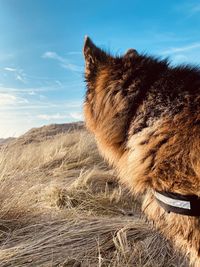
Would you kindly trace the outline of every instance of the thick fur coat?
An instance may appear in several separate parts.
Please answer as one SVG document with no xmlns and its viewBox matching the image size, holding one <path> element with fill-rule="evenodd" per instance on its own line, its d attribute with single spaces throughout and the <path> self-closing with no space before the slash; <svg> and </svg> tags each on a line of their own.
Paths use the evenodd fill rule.
<svg viewBox="0 0 200 267">
<path fill-rule="evenodd" d="M 118 57 L 113 57 L 94 45 L 87 36 L 84 46 L 85 66 L 85 75 L 87 86 L 86 98 L 84 105 L 84 111 L 87 128 L 94 134 L 99 148 L 102 154 L 116 169 L 119 175 L 119 179 L 130 188 L 133 194 L 143 196 L 143 210 L 149 219 L 154 221 L 157 228 L 168 238 L 173 241 L 176 247 L 189 256 L 192 266 L 200 267 L 200 218 L 181 215 L 173 213 L 168 213 L 158 204 L 151 190 L 168 191 L 183 194 L 194 194 L 200 196 L 200 69 L 187 66 L 171 67 L 166 60 L 161 60 L 144 55 L 140 55 L 133 49 L 128 50 L 124 56 Z"/>
</svg>

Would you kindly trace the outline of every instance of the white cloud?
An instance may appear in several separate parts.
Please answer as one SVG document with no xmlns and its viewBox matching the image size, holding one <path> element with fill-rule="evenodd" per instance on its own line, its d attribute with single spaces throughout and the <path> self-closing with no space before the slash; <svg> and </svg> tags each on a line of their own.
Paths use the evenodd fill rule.
<svg viewBox="0 0 200 267">
<path fill-rule="evenodd" d="M 25 83 L 25 79 L 21 76 L 22 75 L 16 74 L 15 78 L 17 79 L 15 80 L 22 81 L 20 82 Z"/>
<path fill-rule="evenodd" d="M 26 83 L 26 76 L 23 70 L 21 69 L 14 68 L 10 67 L 4 67 L 4 71 L 13 73 L 14 76 L 16 80 L 22 82 L 22 83 Z"/>
<path fill-rule="evenodd" d="M 185 11 L 183 12 L 188 14 L 188 17 L 190 17 L 200 12 L 200 4 L 198 3 L 186 3 L 186 4 L 181 6 L 181 10 Z"/>
<path fill-rule="evenodd" d="M 49 51 L 45 52 L 42 56 L 44 58 L 54 59 L 60 61 L 60 62 L 64 62 L 66 61 L 55 52 Z"/>
<path fill-rule="evenodd" d="M 3 106 L 13 104 L 15 104 L 16 100 L 16 97 L 14 95 L 6 94 L 0 94 L 0 105 Z"/>
<path fill-rule="evenodd" d="M 38 127 L 45 124 L 56 123 L 54 122 L 60 123 L 71 122 L 77 120 L 81 120 L 82 117 L 79 112 L 81 108 L 82 104 L 82 100 L 69 100 L 65 99 L 61 100 L 50 100 L 45 96 L 47 91 L 52 90 L 56 90 L 60 87 L 58 85 L 56 89 L 55 79 L 54 81 L 53 79 L 52 88 L 47 87 L 35 88 L 12 88 L 0 86 L 0 137 L 17 136 L 23 133 L 29 129 L 33 127 Z"/>
<path fill-rule="evenodd" d="M 4 138 L 14 136 L 18 136 L 24 133 L 30 129 L 30 128 L 37 127 L 38 127 L 44 124 L 43 123 L 33 117 L 32 112 L 28 113 L 27 111 L 20 111 L 12 110 L 10 111 L 0 110 L 0 138 Z"/>
<path fill-rule="evenodd" d="M 67 63 L 63 64 L 61 64 L 62 67 L 69 70 L 77 72 L 83 72 L 83 67 L 73 64 Z"/>
<path fill-rule="evenodd" d="M 4 137 L 3 138 L 11 136 L 18 136 L 22 134 L 31 128 L 35 127 L 39 127 L 45 124 L 58 123 L 65 123 L 79 120 L 78 121 L 82 120 L 82 116 L 81 112 L 75 111 L 77 112 L 71 112 L 71 109 L 66 109 L 61 105 L 58 107 L 52 107 L 48 104 L 43 106 L 36 104 L 34 105 L 31 103 L 28 104 L 10 105 L 9 108 L 2 107 L 0 102 L 0 138 Z M 7 102 L 3 104 L 11 104 L 16 102 L 16 97 L 6 96 L 8 97 L 3 99 L 7 101 Z M 17 101 L 22 101 L 18 97 Z M 64 109 L 67 112 L 63 112 Z M 0 94 L 0 99 L 2 99 L 1 96 Z M 49 115 L 49 110 L 51 112 Z"/>
<path fill-rule="evenodd" d="M 65 69 L 77 72 L 83 72 L 83 67 L 70 63 L 69 62 L 66 58 L 59 56 L 56 52 L 50 51 L 45 52 L 42 56 L 42 57 L 46 59 L 51 59 L 55 60 L 59 62 L 61 67 L 65 68 Z"/>
<path fill-rule="evenodd" d="M 198 3 L 196 4 L 194 4 L 192 5 L 190 10 L 193 14 L 196 13 L 200 12 L 200 4 Z"/>
<path fill-rule="evenodd" d="M 9 91 L 9 92 L 16 93 L 21 93 L 26 94 L 26 93 L 30 95 L 33 95 L 40 92 L 45 92 L 54 91 L 58 89 L 59 88 L 55 88 L 55 86 L 50 87 L 46 87 L 30 88 L 19 88 L 9 87 L 5 87 L 1 85 L 0 88 L 0 92 L 4 93 L 5 91 L 5 93 Z"/>
<path fill-rule="evenodd" d="M 63 85 L 62 82 L 61 82 L 58 80 L 56 80 L 55 83 L 60 87 L 64 86 Z"/>
<path fill-rule="evenodd" d="M 67 108 L 78 108 L 82 107 L 83 101 L 81 100 L 77 101 L 73 101 L 67 102 L 63 105 Z"/>
<path fill-rule="evenodd" d="M 47 96 L 40 94 L 39 97 L 40 100 L 46 100 L 47 98 Z"/>
<path fill-rule="evenodd" d="M 5 67 L 4 70 L 12 72 L 16 72 L 17 70 L 17 69 L 9 67 Z"/>
<path fill-rule="evenodd" d="M 0 111 L 2 110 L 6 111 L 10 111 L 14 110 L 12 111 L 27 110 L 25 111 L 30 110 L 31 111 L 36 110 L 47 109 L 47 110 L 51 108 L 55 108 L 55 106 L 53 104 L 45 103 L 44 104 L 40 103 L 29 103 L 27 100 L 27 102 L 22 105 L 23 104 L 12 106 L 13 105 L 1 106 L 0 104 Z"/>
<path fill-rule="evenodd" d="M 16 96 L 12 94 L 4 93 L 0 93 L 0 105 L 1 107 L 6 106 L 21 104 L 25 104 L 26 103 L 27 105 L 28 101 L 28 100 L 24 98 Z"/>
<path fill-rule="evenodd" d="M 200 48 L 200 43 L 193 43 L 193 44 L 185 46 L 179 47 L 174 47 L 170 48 L 167 50 L 161 52 L 162 55 L 173 54 L 177 53 L 182 52 L 188 51 Z"/>
<path fill-rule="evenodd" d="M 83 120 L 83 114 L 80 112 L 74 112 L 70 113 L 71 118 L 75 119 L 76 120 Z"/>
<path fill-rule="evenodd" d="M 188 61 L 188 57 L 182 54 L 177 54 L 173 56 L 173 61 L 175 61 L 177 63 L 185 62 Z"/>
<path fill-rule="evenodd" d="M 48 121 L 53 120 L 67 120 L 71 119 L 78 120 L 83 120 L 83 114 L 80 112 L 71 112 L 68 114 L 63 114 L 59 113 L 51 114 L 41 114 L 37 115 L 37 118 Z"/>
<path fill-rule="evenodd" d="M 175 5 L 175 11 L 178 12 L 184 13 L 184 18 L 188 19 L 192 17 L 193 16 L 198 15 L 198 14 L 200 11 L 200 5 L 199 1 L 195 1 L 189 0 L 191 1 L 182 1 L 181 4 Z"/>
<path fill-rule="evenodd" d="M 37 94 L 36 93 L 36 92 L 32 90 L 33 91 L 28 91 L 28 94 L 32 96 Z"/>
<path fill-rule="evenodd" d="M 0 61 L 6 61 L 11 59 L 15 56 L 13 54 L 9 53 L 3 53 L 3 51 L 0 55 Z"/>
<path fill-rule="evenodd" d="M 31 101 L 31 102 L 25 99 L 24 103 L 20 102 L 20 105 L 11 105 L 1 105 L 1 102 L 0 105 L 0 111 L 2 110 L 6 111 L 11 110 L 48 110 L 46 111 L 53 110 L 70 110 L 80 108 L 80 104 L 75 102 L 64 102 L 66 103 L 61 102 L 57 102 L 53 103 L 54 102 L 41 101 L 41 98 L 40 101 Z M 24 98 L 19 98 L 22 99 Z M 43 97 L 42 100 L 44 99 Z M 0 96 L 1 98 L 1 94 Z M 19 104 L 19 102 L 17 103 Z"/>
<path fill-rule="evenodd" d="M 71 51 L 66 54 L 73 55 L 81 55 L 83 53 L 79 51 Z"/>
<path fill-rule="evenodd" d="M 49 121 L 50 120 L 58 120 L 63 119 L 67 119 L 70 117 L 67 115 L 63 115 L 59 113 L 55 113 L 57 114 L 39 114 L 37 117 L 40 119 Z"/>
</svg>

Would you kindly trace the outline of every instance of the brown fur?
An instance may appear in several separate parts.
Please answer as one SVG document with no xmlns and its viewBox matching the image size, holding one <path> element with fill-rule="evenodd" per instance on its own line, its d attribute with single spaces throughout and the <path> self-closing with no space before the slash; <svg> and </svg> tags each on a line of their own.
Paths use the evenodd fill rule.
<svg viewBox="0 0 200 267">
<path fill-rule="evenodd" d="M 171 68 L 166 61 L 160 61 L 151 57 L 140 55 L 133 49 L 129 50 L 123 57 L 112 57 L 94 45 L 90 39 L 86 38 L 84 49 L 86 64 L 85 72 L 87 87 L 86 100 L 84 106 L 84 110 L 87 128 L 94 133 L 99 149 L 103 155 L 118 171 L 120 180 L 129 187 L 134 194 L 144 194 L 143 209 L 148 218 L 154 221 L 156 227 L 167 237 L 173 241 L 177 248 L 181 249 L 183 253 L 188 254 L 191 262 L 191 266 L 200 266 L 200 219 L 173 213 L 168 214 L 157 202 L 152 193 L 152 189 L 169 191 L 184 194 L 196 194 L 200 197 L 200 73 L 198 69 L 187 67 Z"/>
</svg>

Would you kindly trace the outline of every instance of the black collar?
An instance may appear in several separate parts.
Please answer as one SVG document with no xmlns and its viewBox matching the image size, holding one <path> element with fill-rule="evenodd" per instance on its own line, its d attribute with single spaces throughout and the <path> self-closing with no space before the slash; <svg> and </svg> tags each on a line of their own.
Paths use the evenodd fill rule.
<svg viewBox="0 0 200 267">
<path fill-rule="evenodd" d="M 184 215 L 191 216 L 196 216 L 196 217 L 200 216 L 200 198 L 196 195 L 182 195 L 177 193 L 167 192 L 154 191 L 154 195 L 159 204 L 169 213 L 171 212 Z"/>
</svg>

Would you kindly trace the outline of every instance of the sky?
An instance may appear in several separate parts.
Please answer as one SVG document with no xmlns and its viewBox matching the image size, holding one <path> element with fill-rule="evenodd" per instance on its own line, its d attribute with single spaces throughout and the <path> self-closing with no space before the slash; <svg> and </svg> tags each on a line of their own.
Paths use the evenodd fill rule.
<svg viewBox="0 0 200 267">
<path fill-rule="evenodd" d="M 122 55 L 128 48 L 134 48 L 139 52 L 143 52 L 163 58 L 168 57 L 173 65 L 186 63 L 198 65 L 200 61 L 200 2 L 191 0 L 175 0 L 161 1 L 155 0 L 149 1 L 145 0 L 98 0 L 0 0 L 0 138 L 12 136 L 19 136 L 31 128 L 54 123 L 64 123 L 83 120 L 82 108 L 85 94 L 84 69 L 84 61 L 82 53 L 82 49 L 85 35 L 90 36 L 95 44 L 115 55 Z"/>
</svg>

